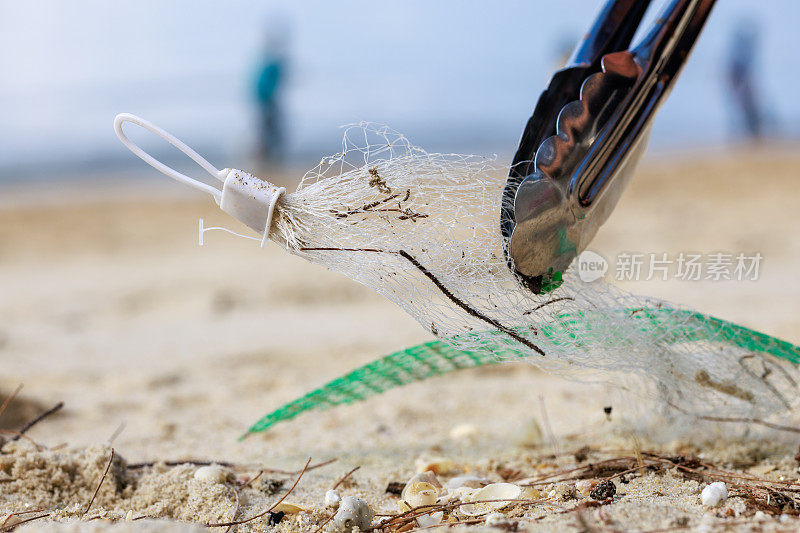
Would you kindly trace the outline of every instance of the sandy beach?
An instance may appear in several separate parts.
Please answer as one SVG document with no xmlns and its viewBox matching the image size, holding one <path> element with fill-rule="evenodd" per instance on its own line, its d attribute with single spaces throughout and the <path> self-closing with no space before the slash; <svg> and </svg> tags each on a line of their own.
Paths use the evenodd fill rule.
<svg viewBox="0 0 800 533">
<path fill-rule="evenodd" d="M 38 517 L 18 531 L 199 531 L 204 525 L 245 519 L 263 512 L 289 489 L 310 456 L 313 467 L 284 501 L 294 505 L 275 526 L 265 517 L 233 526 L 236 531 L 316 531 L 333 513 L 323 505 L 325 492 L 352 468 L 360 467 L 337 488 L 342 495 L 360 496 L 379 514 L 398 513 L 398 497 L 385 489 L 432 464 L 442 484 L 459 474 L 532 486 L 505 508 L 498 527 L 522 531 L 665 531 L 688 530 L 796 531 L 800 526 L 795 498 L 800 490 L 796 433 L 711 423 L 649 432 L 637 421 L 644 407 L 619 404 L 613 390 L 549 376 L 526 364 L 506 364 L 463 371 L 393 390 L 364 402 L 303 416 L 240 442 L 236 439 L 262 415 L 324 383 L 378 357 L 432 338 L 412 318 L 368 289 L 269 246 L 218 231 L 204 233 L 204 246 L 198 246 L 198 222 L 246 232 L 208 199 L 158 178 L 141 181 L 79 181 L 0 189 L 0 397 L 25 384 L 0 417 L 0 426 L 13 431 L 60 401 L 65 407 L 2 448 L 0 459 L 0 526 Z M 764 257 L 758 281 L 620 281 L 628 291 L 663 298 L 800 344 L 800 242 L 794 235 L 800 223 L 796 197 L 800 156 L 796 146 L 769 149 L 743 146 L 713 153 L 650 156 L 591 249 L 609 258 L 623 252 L 758 252 Z M 616 496 L 602 501 L 582 493 L 571 475 L 544 477 L 569 469 L 592 484 L 613 475 Z M 725 480 L 730 496 L 719 507 L 703 507 L 700 491 L 714 479 Z M 197 464 L 168 464 L 188 460 L 224 463 L 224 477 L 217 481 L 197 479 Z M 481 516 L 455 530 L 490 530 Z"/>
</svg>

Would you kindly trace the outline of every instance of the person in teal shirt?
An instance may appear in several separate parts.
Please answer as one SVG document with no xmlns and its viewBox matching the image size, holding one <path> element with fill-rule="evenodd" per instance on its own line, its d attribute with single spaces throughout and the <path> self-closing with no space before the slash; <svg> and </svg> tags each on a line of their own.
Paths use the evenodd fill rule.
<svg viewBox="0 0 800 533">
<path fill-rule="evenodd" d="M 259 110 L 258 118 L 259 134 L 258 155 L 264 161 L 274 161 L 280 157 L 283 145 L 283 136 L 282 113 L 280 102 L 280 90 L 284 77 L 285 61 L 281 53 L 274 52 L 280 47 L 269 47 L 263 59 L 256 78 L 255 95 Z"/>
</svg>

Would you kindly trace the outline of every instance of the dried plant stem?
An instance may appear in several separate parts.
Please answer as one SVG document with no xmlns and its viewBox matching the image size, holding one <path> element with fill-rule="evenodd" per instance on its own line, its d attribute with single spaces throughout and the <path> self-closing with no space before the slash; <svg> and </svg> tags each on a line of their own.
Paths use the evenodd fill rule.
<svg viewBox="0 0 800 533">
<path fill-rule="evenodd" d="M 240 498 L 238 490 L 233 489 L 233 493 L 235 497 L 235 504 L 234 511 L 231 517 L 231 520 L 234 521 L 239 511 L 240 505 Z M 233 523 L 226 528 L 226 533 L 230 533 L 235 524 Z"/>
<path fill-rule="evenodd" d="M 335 515 L 331 514 L 317 529 L 315 529 L 313 533 L 320 533 L 327 524 L 333 519 Z"/>
<path fill-rule="evenodd" d="M 699 419 L 716 422 L 735 423 L 747 423 L 760 425 L 772 429 L 795 433 L 800 433 L 800 428 L 796 427 L 780 425 L 756 418 L 744 417 L 723 417 L 707 415 L 697 415 L 679 407 L 671 402 L 666 402 L 670 407 L 686 415 L 695 417 Z"/>
<path fill-rule="evenodd" d="M 65 403 L 61 401 L 55 405 L 51 408 L 42 413 L 26 424 L 18 431 L 20 435 L 15 437 L 11 439 L 12 441 L 16 440 L 41 421 L 62 409 Z"/>
<path fill-rule="evenodd" d="M 3 524 L 3 531 L 10 531 L 19 526 L 26 523 L 30 522 L 50 516 L 50 513 L 46 513 L 41 515 L 25 519 L 18 522 L 12 525 L 7 526 Z M 22 513 L 14 513 L 18 515 Z"/>
<path fill-rule="evenodd" d="M 264 470 L 260 470 L 254 477 L 247 481 L 247 482 L 243 483 L 242 488 L 246 488 L 249 487 L 264 474 Z"/>
<path fill-rule="evenodd" d="M 384 528 L 391 525 L 397 528 L 402 527 L 409 523 L 416 521 L 417 517 L 427 515 L 441 511 L 449 511 L 461 506 L 482 503 L 490 503 L 505 502 L 509 504 L 514 503 L 527 505 L 531 504 L 552 503 L 546 500 L 518 499 L 489 499 L 466 502 L 451 502 L 443 504 L 425 505 L 412 508 L 405 512 L 393 515 L 371 529 L 374 530 Z"/>
<path fill-rule="evenodd" d="M 523 315 L 527 315 L 531 314 L 540 309 L 546 306 L 556 303 L 560 301 L 567 301 L 565 300 L 574 301 L 573 297 L 559 297 L 545 302 L 538 305 L 532 309 L 523 312 Z"/>
<path fill-rule="evenodd" d="M 101 477 L 92 497 L 91 498 L 86 508 L 82 514 L 82 517 L 86 515 L 92 506 L 96 498 L 103 483 L 106 478 L 114 458 L 115 455 L 115 451 L 112 447 L 109 459 L 104 472 Z"/>
<path fill-rule="evenodd" d="M 776 424 L 756 418 L 742 418 L 728 417 L 706 416 L 698 416 L 700 419 L 719 422 L 740 423 L 750 423 L 760 425 L 772 429 L 789 432 L 800 433 L 800 428 L 797 427 L 787 426 Z"/>
<path fill-rule="evenodd" d="M 333 485 L 332 490 L 336 489 L 355 472 L 361 468 L 360 466 L 355 467 L 349 471 L 343 476 Z"/>
<path fill-rule="evenodd" d="M 37 451 L 43 451 L 46 447 L 27 436 L 17 431 L 10 430 L 0 429 L 0 434 L 12 435 L 14 439 L 9 439 L 9 442 L 13 440 L 17 440 L 20 438 L 22 438 L 33 444 L 36 447 Z M 0 450 L 1 450 L 6 443 L 4 443 L 0 446 Z"/>
<path fill-rule="evenodd" d="M 0 415 L 2 415 L 5 410 L 13 399 L 19 394 L 23 387 L 21 382 L 12 393 L 8 396 L 6 398 L 0 406 Z"/>
<path fill-rule="evenodd" d="M 31 510 L 19 511 L 13 512 L 8 515 L 0 526 L 0 528 L 5 528 L 7 527 L 12 528 L 19 524 L 19 522 L 8 527 L 8 523 L 12 518 L 29 514 L 36 513 L 40 513 L 46 510 L 42 508 L 36 508 Z"/>
<path fill-rule="evenodd" d="M 200 466 L 208 466 L 214 464 L 229 468 L 234 468 L 237 466 L 232 463 L 223 461 L 209 460 L 203 460 L 185 459 L 187 460 L 163 461 L 158 463 L 162 463 L 166 466 L 179 466 L 189 464 L 187 465 Z M 128 465 L 127 469 L 132 470 L 151 467 L 157 464 L 156 461 L 150 461 L 146 462 L 134 463 Z"/>
</svg>

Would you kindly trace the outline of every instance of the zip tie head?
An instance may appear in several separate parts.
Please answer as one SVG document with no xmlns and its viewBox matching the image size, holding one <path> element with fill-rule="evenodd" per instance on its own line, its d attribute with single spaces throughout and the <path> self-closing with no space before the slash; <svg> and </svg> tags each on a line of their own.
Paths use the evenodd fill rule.
<svg viewBox="0 0 800 533">
<path fill-rule="evenodd" d="M 265 245 L 268 239 L 275 207 L 278 200 L 285 191 L 285 187 L 277 187 L 246 172 L 235 169 L 224 169 L 220 172 L 225 174 L 224 183 L 219 204 L 220 208 L 257 232 L 262 235 L 261 246 Z"/>
</svg>

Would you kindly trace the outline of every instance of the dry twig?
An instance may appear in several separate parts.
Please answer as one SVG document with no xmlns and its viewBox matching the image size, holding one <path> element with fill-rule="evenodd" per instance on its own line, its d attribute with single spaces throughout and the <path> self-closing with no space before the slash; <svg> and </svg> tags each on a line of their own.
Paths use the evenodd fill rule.
<svg viewBox="0 0 800 533">
<path fill-rule="evenodd" d="M 23 385 L 21 382 L 16 388 L 4 401 L 0 407 L 0 415 L 2 415 L 5 410 L 10 403 L 17 395 L 21 391 L 23 387 Z"/>
<path fill-rule="evenodd" d="M 22 520 L 12 525 L 6 526 L 2 526 L 4 531 L 11 531 L 20 525 L 36 520 L 50 516 L 50 513 L 46 513 L 41 515 Z M 21 514 L 20 512 L 15 514 Z"/>
<path fill-rule="evenodd" d="M 82 515 L 83 516 L 87 514 L 91 507 L 108 473 L 114 458 L 115 452 L 112 447 L 110 456 L 104 472 L 94 492 L 94 493 Z"/>
<path fill-rule="evenodd" d="M 339 479 L 333 486 L 332 489 L 334 490 L 336 489 L 344 482 L 355 472 L 360 469 L 360 466 L 356 466 Z"/>
<path fill-rule="evenodd" d="M 56 405 L 42 413 L 26 424 L 18 431 L 20 435 L 15 437 L 10 440 L 14 441 L 17 440 L 29 430 L 34 426 L 46 418 L 57 412 L 63 408 L 65 402 L 59 401 Z"/>
</svg>

